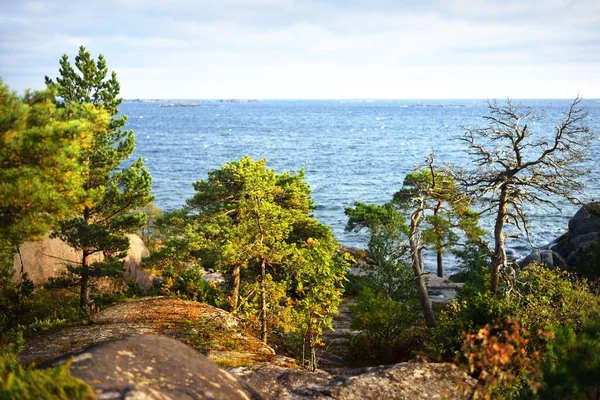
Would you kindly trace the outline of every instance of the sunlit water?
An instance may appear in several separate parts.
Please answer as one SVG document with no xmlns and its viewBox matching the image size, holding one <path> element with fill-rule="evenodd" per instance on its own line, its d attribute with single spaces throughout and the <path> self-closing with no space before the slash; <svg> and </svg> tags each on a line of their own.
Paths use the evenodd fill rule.
<svg viewBox="0 0 600 400">
<path fill-rule="evenodd" d="M 124 102 L 120 108 L 129 118 L 127 126 L 135 131 L 137 142 L 135 156 L 143 158 L 152 175 L 156 205 L 165 211 L 181 207 L 193 194 L 192 183 L 206 177 L 209 170 L 220 168 L 225 163 L 247 155 L 268 160 L 268 165 L 278 172 L 305 169 L 316 206 L 315 216 L 322 222 L 331 226 L 338 240 L 344 245 L 365 247 L 366 235 L 344 232 L 346 220 L 344 209 L 357 201 L 381 204 L 389 200 L 394 192 L 400 189 L 405 174 L 422 162 L 427 154 L 434 150 L 438 161 L 467 168 L 471 167 L 464 143 L 456 139 L 462 134 L 464 126 L 484 126 L 482 116 L 487 114 L 486 102 L 473 100 L 387 101 L 266 101 L 245 103 L 198 101 L 201 107 L 160 107 L 170 102 Z M 568 221 L 578 207 L 557 199 L 558 210 L 536 206 L 526 208 L 531 224 L 531 240 L 534 245 L 541 246 L 564 232 Z M 586 199 L 600 199 L 599 166 L 600 136 L 600 100 L 585 100 L 584 105 L 589 112 L 588 123 L 595 132 L 587 167 L 593 171 L 586 181 Z M 530 127 L 548 133 L 570 102 L 563 100 L 529 100 L 522 104 L 546 110 L 547 120 Z M 525 238 L 511 240 L 508 244 L 519 254 L 525 254 L 531 249 Z M 434 261 L 428 256 L 427 269 L 434 270 Z M 482 223 L 489 228 L 492 220 L 488 215 Z M 453 272 L 454 265 L 450 261 L 448 273 Z"/>
</svg>

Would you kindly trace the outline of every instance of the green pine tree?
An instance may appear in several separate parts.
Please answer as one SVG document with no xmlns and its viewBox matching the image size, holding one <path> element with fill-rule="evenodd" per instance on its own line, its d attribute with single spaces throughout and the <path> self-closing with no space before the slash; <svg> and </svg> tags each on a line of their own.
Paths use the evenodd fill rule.
<svg viewBox="0 0 600 400">
<path fill-rule="evenodd" d="M 0 258 L 0 303 L 5 320 L 0 322 L 1 327 L 17 325 L 21 316 L 23 299 L 32 292 L 33 286 L 24 273 L 22 258 L 18 279 L 14 281 L 13 258 L 14 253 L 20 253 L 19 248 L 24 241 L 37 238 L 47 233 L 59 220 L 73 216 L 82 206 L 82 184 L 88 168 L 77 161 L 83 149 L 91 144 L 92 131 L 109 122 L 108 114 L 89 105 L 74 104 L 57 109 L 52 91 L 27 93 L 23 99 L 10 92 L 0 79 Z"/>
<path fill-rule="evenodd" d="M 341 300 L 342 286 L 346 265 L 337 253 L 338 246 L 329 228 L 318 223 L 312 216 L 313 205 L 308 184 L 304 180 L 304 172 L 293 174 L 287 172 L 279 174 L 267 167 L 264 159 L 256 161 L 247 156 L 238 161 L 228 163 L 220 169 L 209 172 L 208 179 L 197 182 L 194 186 L 196 193 L 188 202 L 188 223 L 184 230 L 189 250 L 201 255 L 230 278 L 232 285 L 230 301 L 232 311 L 238 310 L 252 319 L 257 319 L 262 340 L 266 342 L 270 328 L 277 326 L 286 331 L 302 332 L 302 342 L 309 347 L 311 369 L 316 367 L 315 349 L 323 329 L 330 327 L 332 314 Z"/>
<path fill-rule="evenodd" d="M 96 62 L 82 45 L 75 59 L 75 71 L 65 54 L 60 61 L 60 76 L 54 81 L 46 76 L 46 84 L 54 89 L 62 101 L 57 104 L 91 104 L 97 108 L 106 110 L 111 118 L 106 125 L 94 131 L 90 147 L 83 150 L 79 162 L 89 169 L 83 184 L 84 195 L 84 206 L 77 217 L 63 221 L 54 234 L 82 253 L 79 263 L 68 265 L 69 275 L 59 283 L 66 284 L 77 284 L 80 289 L 80 306 L 85 312 L 90 306 L 90 285 L 95 278 L 110 276 L 118 276 L 123 273 L 122 259 L 130 245 L 126 233 L 134 233 L 145 224 L 144 212 L 135 212 L 151 201 L 151 177 L 140 158 L 127 167 L 123 166 L 123 162 L 129 159 L 135 147 L 134 131 L 123 129 L 126 122 L 126 115 L 118 116 L 118 107 L 122 100 L 119 96 L 120 86 L 114 71 L 108 78 L 108 69 L 102 54 Z M 101 252 L 104 256 L 103 262 L 90 262 L 90 256 Z"/>
</svg>

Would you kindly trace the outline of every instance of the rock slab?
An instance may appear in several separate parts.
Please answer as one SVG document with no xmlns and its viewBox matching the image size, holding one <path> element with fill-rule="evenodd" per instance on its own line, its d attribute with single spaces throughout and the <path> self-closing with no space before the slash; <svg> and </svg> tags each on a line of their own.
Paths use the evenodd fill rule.
<svg viewBox="0 0 600 400">
<path fill-rule="evenodd" d="M 424 363 L 400 363 L 398 364 L 358 369 L 347 369 L 331 374 L 324 371 L 313 373 L 302 370 L 296 370 L 269 365 L 254 370 L 246 369 L 237 369 L 231 372 L 244 376 L 247 382 L 270 398 L 286 400 L 327 399 L 361 400 L 378 399 L 402 400 L 425 399 L 462 399 L 466 393 L 470 392 L 476 381 L 453 364 Z"/>
<path fill-rule="evenodd" d="M 205 357 L 179 341 L 167 337 L 152 335 L 134 335 L 125 338 L 94 346 L 74 356 L 70 368 L 72 375 L 80 378 L 92 386 L 99 399 L 143 399 L 147 400 L 190 399 L 240 399 L 247 400 L 261 399 L 265 397 L 247 383 L 218 367 Z M 67 359 L 63 358 L 53 364 L 63 364 Z"/>
</svg>

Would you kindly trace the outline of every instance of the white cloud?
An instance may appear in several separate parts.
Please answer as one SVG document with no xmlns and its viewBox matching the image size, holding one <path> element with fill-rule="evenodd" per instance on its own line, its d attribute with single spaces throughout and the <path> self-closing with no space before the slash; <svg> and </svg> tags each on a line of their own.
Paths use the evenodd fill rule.
<svg viewBox="0 0 600 400">
<path fill-rule="evenodd" d="M 7 82 L 24 82 L 27 74 L 32 83 L 42 79 L 34 74 L 34 69 L 46 70 L 49 76 L 56 72 L 61 53 L 74 54 L 81 43 L 94 54 L 103 53 L 120 78 L 124 95 L 134 97 L 483 97 L 492 97 L 505 92 L 512 97 L 571 97 L 578 89 L 592 97 L 599 97 L 600 31 L 592 21 L 600 21 L 600 2 L 593 0 L 501 1 L 493 0 L 432 0 L 435 6 L 425 7 L 416 2 L 361 1 L 240 0 L 202 1 L 115 0 L 111 3 L 94 0 L 67 8 L 59 2 L 39 4 L 29 1 L 13 5 L 0 21 L 5 22 L 0 29 L 0 72 Z M 35 66 L 21 71 L 16 78 L 19 65 Z"/>
</svg>

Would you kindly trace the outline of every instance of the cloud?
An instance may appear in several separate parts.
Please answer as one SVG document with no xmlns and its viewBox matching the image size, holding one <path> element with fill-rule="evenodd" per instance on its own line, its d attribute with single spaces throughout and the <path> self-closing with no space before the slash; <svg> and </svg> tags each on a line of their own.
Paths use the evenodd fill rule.
<svg viewBox="0 0 600 400">
<path fill-rule="evenodd" d="M 69 2 L 59 0 L 40 2 L 26 0 L 8 3 L 0 20 L 0 74 L 9 84 L 34 86 L 43 80 L 39 73 L 56 74 L 59 56 L 63 53 L 73 55 L 82 43 L 94 54 L 102 52 L 121 78 L 124 95 L 136 97 L 146 92 L 150 97 L 216 94 L 220 91 L 252 97 L 310 97 L 309 89 L 318 97 L 376 97 L 399 93 L 445 95 L 452 90 L 475 94 L 486 88 L 491 92 L 509 87 L 505 80 L 518 83 L 512 89 L 535 98 L 537 93 L 565 92 L 560 84 L 597 89 L 600 46 L 600 2 L 593 0 L 502 1 L 492 0 L 430 0 L 426 1 L 358 0 L 176 0 L 169 2 L 154 0 L 128 0 Z M 465 85 L 477 86 L 466 92 Z M 154 80 L 151 86 L 142 79 Z M 600 90 L 591 94 L 600 98 Z"/>
</svg>

